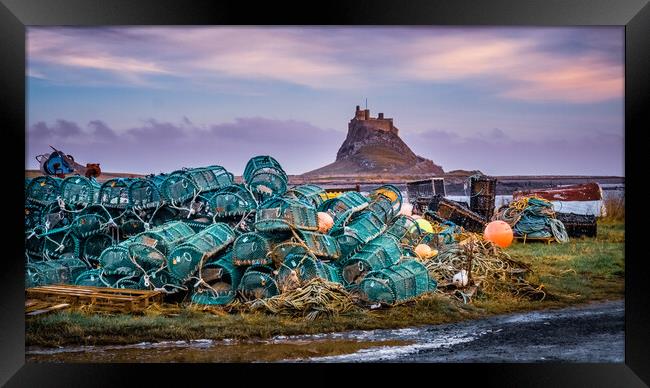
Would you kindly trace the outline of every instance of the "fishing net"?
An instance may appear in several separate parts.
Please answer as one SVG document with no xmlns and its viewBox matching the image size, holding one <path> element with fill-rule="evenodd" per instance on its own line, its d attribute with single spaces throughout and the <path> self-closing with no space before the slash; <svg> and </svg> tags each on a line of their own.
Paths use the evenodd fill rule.
<svg viewBox="0 0 650 388">
<path fill-rule="evenodd" d="M 60 196 L 65 205 L 71 208 L 80 207 L 78 206 L 84 207 L 94 203 L 97 203 L 100 189 L 99 183 L 93 178 L 87 178 L 79 175 L 67 177 L 63 180 L 60 187 Z"/>
<path fill-rule="evenodd" d="M 384 234 L 375 238 L 366 244 L 356 253 L 342 262 L 342 277 L 346 284 L 358 284 L 367 273 L 394 265 L 400 260 L 402 252 L 401 246 L 396 238 L 391 235 Z"/>
<path fill-rule="evenodd" d="M 202 262 L 212 257 L 224 249 L 235 240 L 235 233 L 229 225 L 222 223 L 216 223 L 197 233 L 190 237 L 182 244 L 178 246 L 168 255 L 167 264 L 169 272 L 177 279 L 181 281 L 185 281 L 194 274 Z"/>
<path fill-rule="evenodd" d="M 508 223 L 512 228 L 515 236 L 535 238 L 552 238 L 561 243 L 568 242 L 569 238 L 563 223 L 555 218 L 555 213 L 552 202 L 536 197 L 522 197 L 503 208 L 494 215 L 494 218 Z"/>
<path fill-rule="evenodd" d="M 285 196 L 299 201 L 307 205 L 312 207 L 317 208 L 324 202 L 323 197 L 325 190 L 319 186 L 311 184 L 302 185 L 296 186 L 288 190 L 284 195 Z"/>
<path fill-rule="evenodd" d="M 343 224 L 329 232 L 338 243 L 341 250 L 341 257 L 348 257 L 364 244 L 376 237 L 384 231 L 386 226 L 376 214 L 372 212 L 368 212 L 364 211 L 355 216 L 347 225 Z"/>
<path fill-rule="evenodd" d="M 56 200 L 60 193 L 61 184 L 63 180 L 62 179 L 49 176 L 39 176 L 30 180 L 26 188 L 25 197 L 27 202 L 29 202 L 40 205 L 46 205 Z"/>
<path fill-rule="evenodd" d="M 237 266 L 257 265 L 268 264 L 272 263 L 272 258 L 267 255 L 271 250 L 274 243 L 270 238 L 259 233 L 253 232 L 249 232 L 241 235 L 236 238 L 233 244 L 232 256 L 233 264 Z"/>
<path fill-rule="evenodd" d="M 278 162 L 272 156 L 257 156 L 252 158 L 248 161 L 242 176 L 245 184 L 248 189 L 264 198 L 270 197 L 274 195 L 281 195 L 286 191 L 287 187 L 288 177 Z"/>
<path fill-rule="evenodd" d="M 404 260 L 399 264 L 368 273 L 362 281 L 359 286 L 363 300 L 372 303 L 384 303 L 390 305 L 412 299 L 426 292 L 435 290 L 437 285 L 436 281 L 430 278 L 426 267 L 422 264 L 415 260 Z"/>
<path fill-rule="evenodd" d="M 279 288 L 277 283 L 274 278 L 273 269 L 267 266 L 251 266 L 244 272 L 237 290 L 244 300 L 265 299 L 279 294 Z"/>
<path fill-rule="evenodd" d="M 298 201 L 286 198 L 279 197 L 275 197 L 267 200 L 260 205 L 256 213 L 255 224 L 255 229 L 262 232 L 267 232 L 290 231 L 293 229 L 298 229 L 315 231 L 318 230 L 318 222 L 316 208 L 308 206 Z"/>
<path fill-rule="evenodd" d="M 322 203 L 318 211 L 329 213 L 332 217 L 336 226 L 350 217 L 354 213 L 366 208 L 369 204 L 368 199 L 359 193 L 354 191 L 348 191 L 350 192 L 345 192 L 337 197 L 329 199 Z"/>
<path fill-rule="evenodd" d="M 399 240 L 403 244 L 416 244 L 421 239 L 424 234 L 417 223 L 411 216 L 401 215 L 394 218 L 388 226 L 386 232 Z"/>
<path fill-rule="evenodd" d="M 193 303 L 207 305 L 224 305 L 233 301 L 237 294 L 237 288 L 244 272 L 242 268 L 233 265 L 231 255 L 227 254 L 218 260 L 204 265 L 201 269 L 200 275 L 201 281 L 200 286 L 196 288 L 191 298 Z"/>
<path fill-rule="evenodd" d="M 216 192 L 208 201 L 208 209 L 218 218 L 223 218 L 237 216 L 243 216 L 253 211 L 257 208 L 257 203 L 251 192 L 242 185 L 237 184 L 228 186 Z"/>
</svg>

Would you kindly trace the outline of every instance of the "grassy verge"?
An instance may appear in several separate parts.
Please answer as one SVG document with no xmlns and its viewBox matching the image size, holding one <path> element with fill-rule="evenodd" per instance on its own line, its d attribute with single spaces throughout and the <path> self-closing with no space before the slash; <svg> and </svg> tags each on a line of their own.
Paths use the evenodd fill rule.
<svg viewBox="0 0 650 388">
<path fill-rule="evenodd" d="M 175 316 L 165 316 L 155 311 L 141 316 L 119 315 L 110 316 L 85 314 L 78 312 L 59 312 L 48 316 L 31 318 L 26 323 L 26 344 L 40 346 L 125 344 L 148 341 L 233 338 L 237 339 L 268 338 L 277 335 L 308 334 L 359 329 L 394 328 L 427 324 L 447 323 L 505 313 L 560 307 L 597 300 L 618 299 L 624 297 L 624 222 L 609 219 L 599 222 L 598 238 L 574 239 L 567 244 L 516 243 L 507 250 L 512 257 L 530 264 L 533 270 L 530 281 L 544 285 L 544 289 L 553 297 L 540 302 L 517 298 L 509 294 L 480 295 L 467 305 L 440 294 L 427 295 L 415 301 L 388 309 L 367 311 L 361 310 L 344 315 L 312 321 L 257 313 L 213 314 L 182 307 Z"/>
</svg>

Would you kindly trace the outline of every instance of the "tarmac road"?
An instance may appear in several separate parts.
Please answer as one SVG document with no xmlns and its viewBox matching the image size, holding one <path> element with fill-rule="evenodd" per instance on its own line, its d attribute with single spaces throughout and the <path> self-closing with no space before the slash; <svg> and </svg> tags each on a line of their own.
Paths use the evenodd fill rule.
<svg viewBox="0 0 650 388">
<path fill-rule="evenodd" d="M 520 314 L 504 315 L 480 320 L 451 324 L 396 330 L 376 330 L 368 333 L 365 339 L 390 339 L 413 340 L 414 344 L 405 346 L 370 348 L 351 354 L 302 360 L 313 362 L 620 362 L 624 362 L 624 300 L 618 300 L 556 310 L 550 310 Z"/>
</svg>

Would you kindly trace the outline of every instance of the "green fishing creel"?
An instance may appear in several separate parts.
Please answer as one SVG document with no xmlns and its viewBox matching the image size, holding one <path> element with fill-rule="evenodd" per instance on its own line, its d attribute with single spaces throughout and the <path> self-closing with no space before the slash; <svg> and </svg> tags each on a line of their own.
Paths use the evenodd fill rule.
<svg viewBox="0 0 650 388">
<path fill-rule="evenodd" d="M 39 176 L 30 180 L 26 188 L 25 196 L 26 202 L 29 202 L 43 206 L 55 201 L 60 194 L 62 179 L 49 176 Z"/>
<path fill-rule="evenodd" d="M 84 207 L 98 202 L 98 200 L 100 185 L 94 178 L 87 178 L 83 176 L 77 175 L 65 178 L 62 182 L 60 188 L 60 196 L 65 205 L 71 208 L 75 208 L 80 206 Z"/>
<path fill-rule="evenodd" d="M 272 261 L 271 257 L 267 255 L 271 250 L 274 243 L 270 238 L 259 233 L 252 232 L 242 234 L 236 238 L 233 244 L 232 256 L 233 264 L 237 266 L 257 265 L 270 264 Z"/>
<path fill-rule="evenodd" d="M 290 189 L 284 193 L 285 197 L 297 200 L 307 205 L 315 208 L 319 208 L 324 201 L 322 196 L 327 192 L 319 186 L 311 184 L 305 184 L 296 186 Z"/>
<path fill-rule="evenodd" d="M 305 251 L 301 253 L 297 251 L 288 254 L 278 271 L 277 280 L 278 285 L 282 288 L 290 284 L 293 272 L 298 280 L 303 283 L 315 278 L 321 278 L 325 280 L 338 283 L 342 283 L 342 279 L 337 267 L 324 263 L 317 258 Z"/>
<path fill-rule="evenodd" d="M 416 260 L 403 260 L 401 263 L 390 267 L 369 272 L 361 282 L 359 286 L 363 299 L 371 303 L 382 303 L 390 305 L 412 299 L 426 292 L 434 291 L 437 285 L 435 280 L 431 279 L 425 266 Z"/>
<path fill-rule="evenodd" d="M 100 256 L 103 251 L 114 244 L 114 241 L 110 234 L 106 233 L 101 233 L 97 234 L 94 234 L 86 238 L 81 241 L 81 253 L 84 260 L 91 262 L 98 262 Z"/>
<path fill-rule="evenodd" d="M 315 231 L 318 230 L 318 222 L 316 208 L 308 206 L 298 201 L 290 199 L 278 197 L 274 197 L 263 202 L 259 207 L 257 211 L 254 225 L 256 230 L 263 232 L 279 232 L 283 231 L 287 232 L 293 229 L 298 229 Z"/>
<path fill-rule="evenodd" d="M 386 233 L 390 234 L 397 238 L 401 243 L 414 245 L 421 239 L 423 235 L 418 223 L 412 217 L 405 215 L 399 215 L 393 219 L 386 229 Z"/>
<path fill-rule="evenodd" d="M 375 238 L 366 244 L 356 253 L 341 263 L 343 278 L 346 284 L 358 283 L 365 273 L 384 268 L 397 264 L 401 257 L 402 253 L 401 246 L 396 238 L 388 234 L 384 234 Z"/>
<path fill-rule="evenodd" d="M 311 253 L 324 259 L 333 260 L 339 259 L 341 255 L 341 250 L 337 241 L 331 236 L 315 232 L 301 231 L 299 229 L 296 233 L 299 238 L 309 249 Z"/>
<path fill-rule="evenodd" d="M 176 247 L 167 257 L 167 265 L 170 273 L 177 279 L 181 281 L 185 281 L 194 274 L 202 262 L 214 256 L 225 248 L 235 240 L 235 233 L 231 227 L 223 223 L 216 223 L 197 233 L 189 238 L 182 244 Z"/>
<path fill-rule="evenodd" d="M 129 187 L 134 179 L 128 178 L 113 178 L 106 181 L 100 186 L 98 198 L 98 203 L 107 208 L 120 209 L 128 208 L 130 204 L 129 197 Z"/>
<path fill-rule="evenodd" d="M 128 188 L 129 205 L 132 207 L 142 209 L 147 209 L 156 208 L 162 204 L 162 196 L 158 186 L 152 180 L 141 178 L 137 178 L 132 180 Z"/>
<path fill-rule="evenodd" d="M 244 272 L 242 267 L 233 266 L 231 254 L 225 254 L 218 260 L 205 264 L 202 270 L 202 279 L 209 287 L 203 286 L 195 290 L 191 299 L 193 303 L 208 305 L 224 305 L 230 303 L 236 298 L 237 290 Z"/>
<path fill-rule="evenodd" d="M 237 184 L 228 186 L 216 192 L 208 201 L 208 209 L 217 217 L 222 218 L 238 216 L 242 216 L 251 212 L 257 208 L 257 203 L 252 193 L 242 185 Z"/>
<path fill-rule="evenodd" d="M 248 161 L 242 176 L 245 186 L 252 192 L 257 194 L 262 198 L 268 198 L 277 195 L 282 195 L 287 189 L 288 177 L 278 162 L 273 158 L 269 156 L 257 156 L 252 158 Z"/>
<path fill-rule="evenodd" d="M 381 234 L 387 227 L 376 214 L 372 212 L 363 211 L 358 214 L 346 225 L 342 225 L 335 230 L 329 232 L 339 244 L 342 258 L 348 257 L 366 243 Z"/>
<path fill-rule="evenodd" d="M 265 299 L 279 294 L 279 287 L 273 275 L 273 268 L 266 266 L 252 266 L 247 269 L 242 277 L 238 288 L 238 292 L 244 300 Z"/>
<path fill-rule="evenodd" d="M 335 225 L 334 228 L 339 224 L 349 218 L 353 214 L 366 208 L 369 204 L 368 199 L 359 193 L 354 191 L 351 191 L 343 193 L 337 197 L 329 199 L 323 202 L 318 209 L 318 211 L 328 213 L 332 216 Z"/>
</svg>

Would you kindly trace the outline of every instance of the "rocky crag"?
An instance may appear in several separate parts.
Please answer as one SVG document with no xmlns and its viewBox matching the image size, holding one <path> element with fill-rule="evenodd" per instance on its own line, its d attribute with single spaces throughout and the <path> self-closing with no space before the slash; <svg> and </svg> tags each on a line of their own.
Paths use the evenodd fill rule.
<svg viewBox="0 0 650 388">
<path fill-rule="evenodd" d="M 375 174 L 388 175 L 398 174 L 403 175 L 409 174 L 416 175 L 422 174 L 435 175 L 444 175 L 443 169 L 432 161 L 417 155 L 407 146 L 399 136 L 399 129 L 393 125 L 393 118 L 385 118 L 382 112 L 376 117 L 370 117 L 369 109 L 361 110 L 357 105 L 354 118 L 349 121 L 347 137 L 338 151 L 335 162 L 315 170 L 305 173 L 306 176 L 356 175 L 371 175 Z"/>
</svg>

